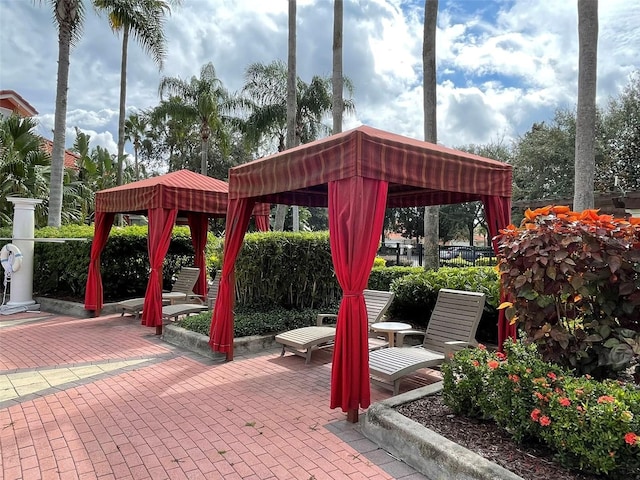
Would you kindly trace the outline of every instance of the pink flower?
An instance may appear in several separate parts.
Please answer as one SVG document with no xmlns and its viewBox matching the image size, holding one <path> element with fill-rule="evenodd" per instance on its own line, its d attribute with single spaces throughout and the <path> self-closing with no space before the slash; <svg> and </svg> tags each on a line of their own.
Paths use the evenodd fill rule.
<svg viewBox="0 0 640 480">
<path fill-rule="evenodd" d="M 547 416 L 542 416 L 540 419 L 539 423 L 543 426 L 547 426 L 550 425 L 551 421 L 549 417 Z"/>
<path fill-rule="evenodd" d="M 472 363 L 473 366 L 475 367 L 479 367 L 480 364 L 479 363 L 477 360 L 473 360 Z"/>
<path fill-rule="evenodd" d="M 532 420 L 535 422 L 538 422 L 540 418 L 541 411 L 537 408 L 533 410 L 530 415 Z"/>
<path fill-rule="evenodd" d="M 600 396 L 597 401 L 599 404 L 606 403 L 611 403 L 615 401 L 614 397 L 606 395 L 602 395 L 604 396 Z"/>
<path fill-rule="evenodd" d="M 499 367 L 499 362 L 495 360 L 490 360 L 487 364 L 490 369 L 495 369 Z"/>
<path fill-rule="evenodd" d="M 547 377 L 551 379 L 553 381 L 557 380 L 555 379 L 557 378 L 555 373 L 553 372 L 549 372 L 547 375 Z"/>
<path fill-rule="evenodd" d="M 520 381 L 520 377 L 518 375 L 514 374 L 509 374 L 508 378 L 515 383 L 518 383 Z"/>
<path fill-rule="evenodd" d="M 483 344 L 479 343 L 477 346 L 478 349 L 482 350 L 486 350 L 486 346 Z"/>
<path fill-rule="evenodd" d="M 639 438 L 638 435 L 633 432 L 628 432 L 624 437 L 625 442 L 630 445 L 634 445 L 639 443 L 640 436 Z"/>
<path fill-rule="evenodd" d="M 560 405 L 566 407 L 567 407 L 572 404 L 571 403 L 570 399 L 569 399 L 565 397 L 561 397 L 559 400 Z"/>
<path fill-rule="evenodd" d="M 500 360 L 504 360 L 506 359 L 506 355 L 505 354 L 501 352 L 497 352 L 496 355 L 496 357 Z"/>
</svg>

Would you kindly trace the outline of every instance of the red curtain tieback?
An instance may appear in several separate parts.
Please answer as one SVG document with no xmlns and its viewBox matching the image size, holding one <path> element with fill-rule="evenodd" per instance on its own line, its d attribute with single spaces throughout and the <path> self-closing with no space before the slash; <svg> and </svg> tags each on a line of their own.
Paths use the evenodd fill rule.
<svg viewBox="0 0 640 480">
<path fill-rule="evenodd" d="M 343 298 L 350 297 L 354 297 L 363 296 L 363 291 L 353 291 L 351 292 L 344 292 Z"/>
</svg>

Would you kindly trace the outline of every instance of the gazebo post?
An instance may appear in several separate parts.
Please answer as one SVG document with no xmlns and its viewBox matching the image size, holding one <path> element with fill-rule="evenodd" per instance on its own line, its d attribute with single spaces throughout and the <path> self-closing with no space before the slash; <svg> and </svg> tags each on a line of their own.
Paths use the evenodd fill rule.
<svg viewBox="0 0 640 480">
<path fill-rule="evenodd" d="M 347 412 L 347 422 L 352 423 L 358 423 L 359 417 L 359 413 L 358 409 L 349 409 Z"/>
</svg>

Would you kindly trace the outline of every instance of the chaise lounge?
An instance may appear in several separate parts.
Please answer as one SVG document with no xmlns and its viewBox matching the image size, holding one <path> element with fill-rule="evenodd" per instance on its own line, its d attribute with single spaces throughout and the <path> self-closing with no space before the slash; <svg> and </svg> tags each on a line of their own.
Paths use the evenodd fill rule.
<svg viewBox="0 0 640 480">
<path fill-rule="evenodd" d="M 442 364 L 449 354 L 471 345 L 477 345 L 475 338 L 476 331 L 483 311 L 485 300 L 485 293 L 471 292 L 448 289 L 440 289 L 426 332 L 412 331 L 402 332 L 398 334 L 400 346 L 405 335 L 425 335 L 422 345 L 415 347 L 393 347 L 370 352 L 369 359 L 370 374 L 372 383 L 391 389 L 394 395 L 398 395 L 401 378 L 420 369 L 436 367 Z"/>
<path fill-rule="evenodd" d="M 333 346 L 336 332 L 335 327 L 322 325 L 326 318 L 337 319 L 337 314 L 319 314 L 317 318 L 317 326 L 304 327 L 295 329 L 276 335 L 275 342 L 282 344 L 281 357 L 287 351 L 306 358 L 306 364 L 310 363 L 312 351 Z M 394 297 L 394 293 L 390 292 L 371 290 L 363 290 L 369 325 L 377 322 L 384 316 Z M 388 346 L 386 341 L 374 337 L 369 339 L 369 350 Z"/>
</svg>

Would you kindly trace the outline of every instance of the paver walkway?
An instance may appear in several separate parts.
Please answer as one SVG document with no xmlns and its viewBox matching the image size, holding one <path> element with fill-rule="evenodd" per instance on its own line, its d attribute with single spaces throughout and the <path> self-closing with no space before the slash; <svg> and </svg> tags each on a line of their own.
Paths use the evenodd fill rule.
<svg viewBox="0 0 640 480">
<path fill-rule="evenodd" d="M 251 357 L 237 357 L 231 363 L 217 363 L 160 341 L 154 330 L 140 325 L 129 317 L 109 316 L 85 319 L 46 314 L 26 313 L 0 317 L 0 477 L 6 480 L 59 479 L 156 479 L 384 479 L 399 478 L 407 480 L 425 478 L 363 437 L 356 426 L 346 422 L 344 412 L 329 409 L 330 379 L 330 354 L 319 352 L 309 366 L 300 357 L 289 355 L 281 358 L 276 348 Z M 372 387 L 372 402 L 385 398 L 390 394 Z"/>
</svg>

